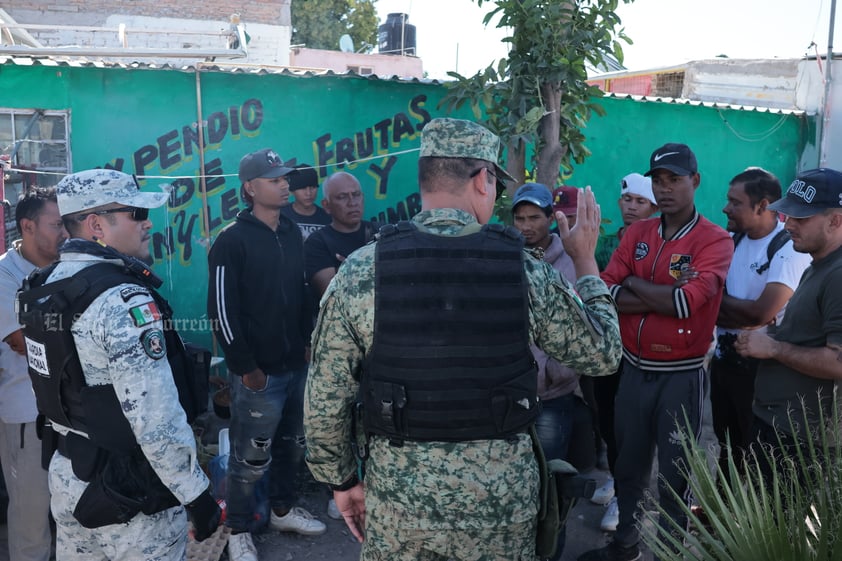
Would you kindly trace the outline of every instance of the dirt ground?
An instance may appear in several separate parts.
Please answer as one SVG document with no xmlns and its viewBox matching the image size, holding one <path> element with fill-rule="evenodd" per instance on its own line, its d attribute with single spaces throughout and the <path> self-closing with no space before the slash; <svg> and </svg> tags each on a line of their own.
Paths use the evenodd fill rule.
<svg viewBox="0 0 842 561">
<path fill-rule="evenodd" d="M 304 494 L 300 504 L 328 526 L 326 533 L 320 536 L 302 536 L 294 533 L 269 531 L 253 537 L 262 561 L 316 561 L 355 561 L 359 558 L 360 546 L 350 532 L 343 521 L 335 521 L 326 515 L 328 492 L 324 486 L 310 480 L 303 484 Z"/>
</svg>

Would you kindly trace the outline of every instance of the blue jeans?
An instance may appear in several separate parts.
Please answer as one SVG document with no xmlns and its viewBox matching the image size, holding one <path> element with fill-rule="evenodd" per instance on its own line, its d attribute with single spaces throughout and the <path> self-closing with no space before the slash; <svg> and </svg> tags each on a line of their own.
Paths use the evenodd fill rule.
<svg viewBox="0 0 842 561">
<path fill-rule="evenodd" d="M 229 432 L 231 448 L 227 474 L 227 513 L 226 524 L 234 530 L 248 530 L 252 527 L 255 509 L 253 489 L 266 471 L 270 470 L 269 497 L 272 508 L 290 509 L 296 501 L 297 480 L 304 454 L 303 399 L 307 370 L 299 369 L 272 375 L 267 372 L 267 383 L 264 389 L 256 391 L 247 388 L 242 382 L 242 377 L 231 373 L 231 421 Z"/>
<path fill-rule="evenodd" d="M 546 458 L 568 460 L 568 451 L 573 431 L 575 416 L 575 410 L 579 397 L 572 393 L 547 400 L 542 402 L 542 410 L 536 421 L 536 430 Z"/>
</svg>

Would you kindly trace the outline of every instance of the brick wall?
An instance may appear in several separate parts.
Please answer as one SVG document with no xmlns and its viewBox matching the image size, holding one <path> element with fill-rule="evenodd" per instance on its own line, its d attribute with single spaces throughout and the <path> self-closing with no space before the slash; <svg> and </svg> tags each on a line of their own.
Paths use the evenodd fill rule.
<svg viewBox="0 0 842 561">
<path fill-rule="evenodd" d="M 204 0 L 200 2 L 188 2 L 172 0 L 134 0 L 130 2 L 115 2 L 111 0 L 4 0 L 1 7 L 20 23 L 47 23 L 96 26 L 104 23 L 108 16 L 118 14 L 165 18 L 178 18 L 204 20 L 227 20 L 231 13 L 239 13 L 243 21 L 272 25 L 290 25 L 290 0 L 253 0 L 241 3 L 234 3 L 229 0 Z"/>
<path fill-rule="evenodd" d="M 102 48 L 119 49 L 122 45 L 116 29 L 123 23 L 128 29 L 127 46 L 133 48 L 182 49 L 219 49 L 224 47 L 227 39 L 213 34 L 228 30 L 231 14 L 238 13 L 250 38 L 248 60 L 232 58 L 232 62 L 259 64 L 287 65 L 289 60 L 290 18 L 290 0 L 255 0 L 245 3 L 233 3 L 228 0 L 204 0 L 200 3 L 169 0 L 134 0 L 130 2 L 115 2 L 111 0 L 4 0 L 1 7 L 19 24 L 35 24 L 105 27 L 111 31 L 41 30 L 28 30 L 33 37 L 47 47 L 88 46 Z M 143 59 L 142 62 L 179 66 L 191 64 L 195 59 Z M 141 29 L 170 30 L 166 33 L 143 33 Z M 109 59 L 129 63 L 137 58 Z M 178 31 L 200 32 L 206 35 L 183 34 Z"/>
</svg>

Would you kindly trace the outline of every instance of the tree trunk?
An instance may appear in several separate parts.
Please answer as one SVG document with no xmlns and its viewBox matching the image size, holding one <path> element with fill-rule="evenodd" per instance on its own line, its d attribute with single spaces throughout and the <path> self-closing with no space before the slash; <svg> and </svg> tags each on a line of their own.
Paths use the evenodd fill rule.
<svg viewBox="0 0 842 561">
<path fill-rule="evenodd" d="M 516 180 L 507 184 L 507 192 L 509 197 L 513 197 L 514 193 L 518 187 L 525 183 L 525 161 L 526 147 L 522 140 L 517 140 L 508 144 L 507 151 L 506 171 Z"/>
<path fill-rule="evenodd" d="M 560 119 L 561 83 L 542 83 L 540 87 L 545 113 L 541 119 L 538 127 L 539 141 L 539 152 L 537 156 L 538 165 L 536 176 L 536 181 L 545 184 L 551 189 L 555 189 L 560 173 L 560 163 L 567 150 L 567 146 L 562 146 L 559 139 L 560 135 Z"/>
</svg>

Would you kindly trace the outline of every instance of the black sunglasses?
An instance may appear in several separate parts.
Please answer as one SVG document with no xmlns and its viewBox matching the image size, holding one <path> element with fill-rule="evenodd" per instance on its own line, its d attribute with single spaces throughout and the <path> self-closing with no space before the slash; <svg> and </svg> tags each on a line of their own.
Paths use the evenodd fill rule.
<svg viewBox="0 0 842 561">
<path fill-rule="evenodd" d="M 495 179 L 496 185 L 496 191 L 495 200 L 499 200 L 506 189 L 504 181 L 499 178 L 493 170 L 489 168 L 481 167 L 476 170 L 470 174 L 470 178 L 474 178 L 484 169 Z"/>
<path fill-rule="evenodd" d="M 117 213 L 131 213 L 131 219 L 135 221 L 140 222 L 147 220 L 149 215 L 149 209 L 136 207 L 116 207 L 118 208 L 109 209 L 87 213 L 79 218 L 83 220 L 85 216 L 92 214 L 99 215 L 103 215 Z"/>
</svg>

